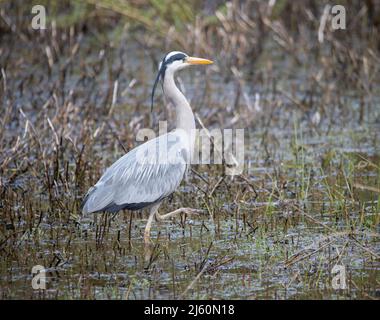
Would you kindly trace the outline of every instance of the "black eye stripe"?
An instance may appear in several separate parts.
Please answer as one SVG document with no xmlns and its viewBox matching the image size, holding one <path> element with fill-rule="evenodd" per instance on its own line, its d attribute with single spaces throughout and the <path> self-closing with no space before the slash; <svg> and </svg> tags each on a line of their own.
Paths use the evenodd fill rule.
<svg viewBox="0 0 380 320">
<path fill-rule="evenodd" d="M 177 60 L 182 60 L 187 57 L 186 56 L 186 55 L 182 53 L 179 53 L 175 54 L 168 59 L 164 61 L 165 65 L 169 64 Z"/>
<path fill-rule="evenodd" d="M 178 54 L 175 54 L 168 59 L 166 61 L 166 57 L 164 60 L 160 71 L 161 72 L 161 76 L 162 80 L 164 79 L 167 66 L 173 62 L 176 61 L 182 60 L 187 57 L 185 54 L 181 53 L 176 53 Z"/>
</svg>

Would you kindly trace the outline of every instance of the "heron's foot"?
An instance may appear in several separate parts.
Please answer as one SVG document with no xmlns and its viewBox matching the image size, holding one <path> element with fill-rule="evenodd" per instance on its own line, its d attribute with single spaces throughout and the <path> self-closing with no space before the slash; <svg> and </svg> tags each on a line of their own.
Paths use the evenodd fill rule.
<svg viewBox="0 0 380 320">
<path fill-rule="evenodd" d="M 178 209 L 173 211 L 169 213 L 160 215 L 157 211 L 153 211 L 150 215 L 147 222 L 144 233 L 144 243 L 145 247 L 148 247 L 152 245 L 152 241 L 150 236 L 152 224 L 154 218 L 158 221 L 160 222 L 168 219 L 182 214 L 191 215 L 197 215 L 201 214 L 205 212 L 205 210 L 189 208 L 180 208 Z"/>
<path fill-rule="evenodd" d="M 200 209 L 186 208 L 180 208 L 178 209 L 173 211 L 169 213 L 161 215 L 157 212 L 155 215 L 155 217 L 157 221 L 161 221 L 177 216 L 181 214 L 194 215 L 198 215 L 205 212 L 205 211 Z"/>
</svg>

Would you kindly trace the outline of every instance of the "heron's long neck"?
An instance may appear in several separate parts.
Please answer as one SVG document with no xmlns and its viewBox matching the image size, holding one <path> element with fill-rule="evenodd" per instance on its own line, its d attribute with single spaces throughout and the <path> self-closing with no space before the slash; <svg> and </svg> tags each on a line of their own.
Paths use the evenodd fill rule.
<svg viewBox="0 0 380 320">
<path fill-rule="evenodd" d="M 168 73 L 164 79 L 164 93 L 166 97 L 173 105 L 176 109 L 176 123 L 177 129 L 182 129 L 189 134 L 194 134 L 195 128 L 195 122 L 194 115 L 190 106 L 187 100 L 180 90 L 176 86 L 173 74 Z"/>
</svg>

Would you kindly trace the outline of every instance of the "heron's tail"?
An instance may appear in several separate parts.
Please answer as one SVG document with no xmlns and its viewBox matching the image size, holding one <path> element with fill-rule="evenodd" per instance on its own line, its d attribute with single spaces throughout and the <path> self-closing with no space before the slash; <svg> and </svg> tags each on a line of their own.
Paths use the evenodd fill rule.
<svg viewBox="0 0 380 320">
<path fill-rule="evenodd" d="M 81 203 L 80 208 L 83 214 L 90 213 L 85 206 L 89 198 L 94 192 L 96 189 L 96 187 L 91 187 L 88 191 Z"/>
</svg>

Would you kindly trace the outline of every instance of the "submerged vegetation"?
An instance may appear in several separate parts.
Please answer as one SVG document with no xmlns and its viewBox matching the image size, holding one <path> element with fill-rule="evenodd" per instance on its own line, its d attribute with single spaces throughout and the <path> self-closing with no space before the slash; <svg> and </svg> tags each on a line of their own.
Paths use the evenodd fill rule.
<svg viewBox="0 0 380 320">
<path fill-rule="evenodd" d="M 222 299 L 379 299 L 380 291 L 380 145 L 380 5 L 375 1 L 337 1 L 346 8 L 346 29 L 334 30 L 326 10 L 327 1 L 174 1 L 170 0 L 26 1 L 0 1 L 0 93 L 2 114 L 0 121 L 0 298 L 121 299 L 169 298 Z M 154 226 L 152 235 L 156 244 L 149 261 L 144 260 L 143 233 L 147 212 L 122 212 L 117 215 L 98 214 L 86 220 L 81 219 L 80 204 L 84 194 L 110 164 L 137 144 L 135 135 L 140 128 L 156 127 L 159 120 L 173 119 L 174 114 L 161 99 L 150 114 L 149 96 L 158 63 L 165 52 L 179 50 L 215 60 L 214 67 L 179 75 L 179 81 L 196 114 L 199 128 L 245 128 L 245 162 L 243 174 L 226 176 L 224 165 L 194 165 L 185 184 L 159 208 L 163 213 L 179 207 L 203 208 L 207 214 L 197 217 L 184 217 Z M 33 30 L 31 9 L 34 4 L 45 5 L 47 12 L 47 30 Z M 31 269 L 36 265 L 45 266 L 47 273 L 47 290 L 33 290 Z M 333 289 L 334 265 L 344 266 L 346 289 Z M 320 26 L 325 14 L 326 24 Z"/>
</svg>

